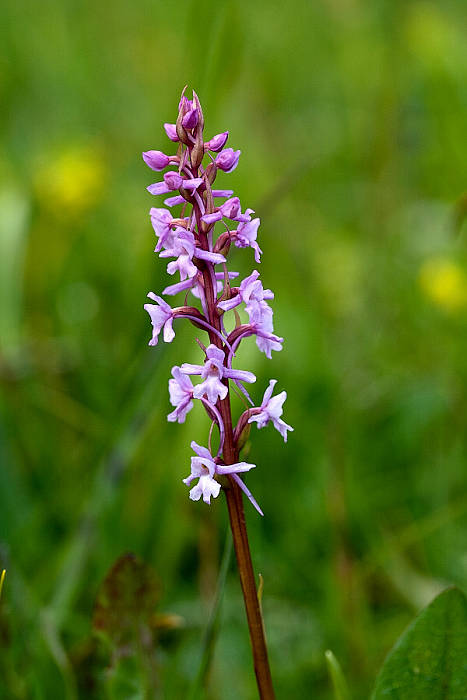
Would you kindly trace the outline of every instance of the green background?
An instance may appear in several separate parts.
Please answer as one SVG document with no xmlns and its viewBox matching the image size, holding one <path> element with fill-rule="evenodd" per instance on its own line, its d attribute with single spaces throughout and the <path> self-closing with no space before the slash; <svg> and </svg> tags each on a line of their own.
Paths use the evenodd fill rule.
<svg viewBox="0 0 467 700">
<path fill-rule="evenodd" d="M 91 635 L 92 612 L 99 585 L 118 555 L 134 551 L 156 570 L 163 592 L 158 610 L 182 616 L 184 625 L 159 639 L 157 662 L 161 698 L 186 698 L 200 663 L 200 643 L 212 601 L 227 523 L 223 497 L 210 507 L 190 502 L 181 479 L 189 473 L 190 440 L 206 444 L 209 425 L 198 406 L 181 426 L 167 423 L 167 381 L 172 365 L 201 360 L 193 328 L 176 322 L 176 341 L 149 349 L 150 322 L 142 308 L 148 290 L 158 293 L 169 283 L 164 263 L 153 254 L 155 240 L 147 213 L 155 201 L 144 188 L 156 179 L 141 160 L 141 150 L 170 148 L 161 123 L 175 120 L 179 95 L 186 82 L 200 94 L 209 136 L 229 128 L 229 146 L 243 150 L 238 169 L 216 181 L 234 190 L 261 217 L 262 279 L 274 292 L 275 329 L 286 341 L 269 362 L 250 339 L 241 349 L 236 366 L 257 373 L 252 394 L 258 403 L 271 376 L 289 393 L 283 417 L 296 428 L 285 445 L 273 427 L 252 431 L 248 459 L 258 465 L 247 481 L 266 515 L 263 519 L 246 507 L 255 568 L 264 576 L 263 607 L 278 698 L 331 698 L 323 651 L 333 649 L 357 698 L 367 697 L 384 656 L 412 616 L 449 582 L 467 589 L 466 403 L 467 273 L 465 234 L 467 139 L 467 13 L 464 1 L 361 0 L 180 2 L 148 0 L 102 2 L 2 0 L 0 28 L 0 131 L 0 562 L 8 570 L 0 609 L 1 698 L 105 697 L 108 658 Z M 221 626 L 205 698 L 224 700 L 256 697 L 239 585 L 233 564 L 227 578 Z M 233 250 L 230 267 L 248 275 L 254 265 L 252 250 Z"/>
</svg>

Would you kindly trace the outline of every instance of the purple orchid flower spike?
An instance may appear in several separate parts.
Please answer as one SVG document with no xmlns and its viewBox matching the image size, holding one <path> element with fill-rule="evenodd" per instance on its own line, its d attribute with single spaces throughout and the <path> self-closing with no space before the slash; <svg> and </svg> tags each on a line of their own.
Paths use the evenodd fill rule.
<svg viewBox="0 0 467 700">
<path fill-rule="evenodd" d="M 198 342 L 205 352 L 204 364 L 185 364 L 173 367 L 169 385 L 169 399 L 173 410 L 166 416 L 169 422 L 184 423 L 189 412 L 201 405 L 210 420 L 209 449 L 192 441 L 191 472 L 183 482 L 190 487 L 190 499 L 210 503 L 223 489 L 227 501 L 230 521 L 241 578 L 255 661 L 256 675 L 260 697 L 274 698 L 261 613 L 259 607 L 243 509 L 243 495 L 247 497 L 257 511 L 264 514 L 240 475 L 253 469 L 256 465 L 240 461 L 240 454 L 250 423 L 256 422 L 259 429 L 271 422 L 286 442 L 292 428 L 281 419 L 286 391 L 273 396 L 276 380 L 271 380 L 259 408 L 255 406 L 244 385 L 254 383 L 257 377 L 250 371 L 233 369 L 232 364 L 242 340 L 254 335 L 258 349 L 271 359 L 273 351 L 281 351 L 283 339 L 274 333 L 272 307 L 273 291 L 264 288 L 256 269 L 236 287 L 230 285 L 239 274 L 228 269 L 229 255 L 247 247 L 253 248 L 255 261 L 259 264 L 262 252 L 258 242 L 259 218 L 252 218 L 254 209 L 242 209 L 239 197 L 232 191 L 216 184 L 216 177 L 224 177 L 238 166 L 241 151 L 226 147 L 229 131 L 219 132 L 209 140 L 204 141 L 204 116 L 198 96 L 194 92 L 191 100 L 182 91 L 176 123 L 165 123 L 164 128 L 172 146 L 172 153 L 151 149 L 143 153 L 144 162 L 153 170 L 159 172 L 169 167 L 162 179 L 146 188 L 153 195 L 170 194 L 163 202 L 170 209 L 151 207 L 150 218 L 157 240 L 155 250 L 161 258 L 171 258 L 167 265 L 168 274 L 179 273 L 180 280 L 165 287 L 163 295 L 185 294 L 185 305 L 173 308 L 162 298 L 151 292 L 147 295 L 154 302 L 143 305 L 150 316 L 153 331 L 149 345 L 156 347 L 161 331 L 165 342 L 171 342 L 175 334 L 172 326 L 175 318 L 186 318 L 201 333 L 207 333 L 207 340 Z M 235 425 L 232 420 L 231 381 L 239 388 L 253 407 L 243 412 Z M 215 424 L 219 429 L 217 449 L 211 447 L 212 429 Z M 250 322 L 241 324 L 236 309 L 243 306 Z M 189 292 L 194 296 L 194 306 L 186 306 Z M 216 232 L 216 224 L 223 221 L 226 230 Z M 201 378 L 198 383 L 192 384 L 192 376 Z M 228 319 L 233 310 L 236 317 Z M 234 328 L 228 335 L 227 327 Z M 230 222 L 236 222 L 234 231 Z"/>
<path fill-rule="evenodd" d="M 283 405 L 287 397 L 286 391 L 283 391 L 274 397 L 272 395 L 277 380 L 273 379 L 269 381 L 269 385 L 265 392 L 261 406 L 258 413 L 256 413 L 249 418 L 248 423 L 256 422 L 258 429 L 265 427 L 271 421 L 282 436 L 285 442 L 287 442 L 287 431 L 293 431 L 292 427 L 284 422 L 281 418 L 283 411 Z"/>
</svg>

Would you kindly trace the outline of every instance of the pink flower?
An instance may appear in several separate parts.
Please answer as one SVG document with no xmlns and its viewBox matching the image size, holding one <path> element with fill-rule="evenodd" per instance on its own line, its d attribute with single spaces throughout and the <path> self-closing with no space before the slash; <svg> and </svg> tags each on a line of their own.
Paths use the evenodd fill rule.
<svg viewBox="0 0 467 700">
<path fill-rule="evenodd" d="M 143 308 L 149 313 L 153 329 L 152 337 L 148 344 L 155 347 L 158 343 L 158 337 L 162 328 L 164 328 L 163 335 L 164 341 L 170 343 L 176 335 L 172 328 L 173 318 L 173 310 L 163 299 L 151 292 L 147 296 L 158 303 L 156 305 L 146 303 Z"/>
<path fill-rule="evenodd" d="M 242 215 L 240 201 L 238 197 L 231 197 L 219 207 L 218 207 L 216 211 L 210 214 L 203 215 L 202 219 L 205 223 L 210 224 L 220 220 L 225 217 L 226 218 L 240 222 L 247 222 L 251 220 L 251 214 L 255 210 L 247 209 Z"/>
<path fill-rule="evenodd" d="M 215 160 L 217 167 L 228 173 L 232 172 L 237 166 L 239 161 L 239 158 L 241 154 L 240 150 L 235 151 L 231 148 L 227 148 L 218 155 Z"/>
<path fill-rule="evenodd" d="M 179 190 L 182 188 L 189 190 L 195 190 L 202 184 L 203 180 L 202 178 L 183 178 L 178 172 L 170 171 L 163 175 L 164 181 L 148 185 L 147 190 L 154 195 L 164 194 L 175 190 Z"/>
<path fill-rule="evenodd" d="M 225 144 L 228 138 L 229 132 L 227 131 L 222 133 L 218 134 L 213 137 L 207 142 L 204 145 L 205 150 L 214 151 L 212 152 L 217 152 L 221 151 Z"/>
<path fill-rule="evenodd" d="M 243 280 L 239 288 L 236 289 L 234 294 L 230 299 L 218 303 L 218 306 L 225 311 L 231 310 L 243 302 L 246 304 L 246 310 L 249 316 L 251 323 L 260 322 L 265 314 L 272 312 L 266 301 L 274 298 L 274 293 L 268 289 L 264 289 L 262 284 L 259 280 L 259 272 L 254 270 L 252 274 Z"/>
<path fill-rule="evenodd" d="M 194 236 L 192 232 L 179 227 L 175 231 L 171 247 L 161 252 L 159 257 L 175 257 L 178 259 L 169 263 L 167 267 L 167 273 L 174 274 L 178 269 L 181 281 L 195 276 L 198 270 L 192 261 L 194 256 L 200 259 L 207 260 L 215 264 L 219 264 L 225 262 L 225 257 L 220 254 L 204 250 L 196 246 Z"/>
<path fill-rule="evenodd" d="M 197 125 L 199 117 L 198 111 L 195 105 L 194 100 L 190 100 L 183 95 L 179 103 L 179 112 L 183 113 L 182 121 L 182 125 L 185 129 L 190 130 L 194 128 Z"/>
<path fill-rule="evenodd" d="M 160 151 L 154 150 L 149 150 L 151 151 L 143 152 L 142 155 L 143 159 L 148 166 L 152 169 L 156 171 L 160 171 L 169 165 L 171 159 L 167 155 Z"/>
<path fill-rule="evenodd" d="M 280 432 L 285 442 L 287 442 L 287 431 L 293 431 L 292 427 L 284 422 L 281 418 L 283 411 L 283 406 L 288 394 L 284 391 L 272 398 L 272 393 L 277 380 L 274 379 L 269 381 L 269 385 L 264 394 L 263 400 L 259 412 L 253 415 L 249 418 L 248 423 L 257 422 L 258 429 L 264 428 L 270 420 L 276 429 Z"/>
<path fill-rule="evenodd" d="M 156 235 L 159 239 L 154 252 L 159 252 L 162 247 L 170 247 L 174 244 L 174 240 L 176 235 L 173 230 L 174 226 L 172 214 L 167 210 L 163 208 L 156 208 L 152 207 L 150 211 L 151 222 Z"/>
<path fill-rule="evenodd" d="M 230 369 L 224 365 L 225 355 L 223 351 L 212 344 L 206 348 L 206 360 L 204 366 L 187 363 L 182 364 L 181 370 L 184 374 L 193 375 L 201 375 L 204 381 L 196 386 L 195 386 L 193 394 L 195 398 L 200 398 L 206 395 L 211 404 L 215 404 L 218 398 L 224 399 L 228 393 L 227 385 L 221 381 L 226 378 L 250 383 L 254 383 L 256 379 L 255 375 L 248 371 Z"/>
<path fill-rule="evenodd" d="M 169 387 L 170 403 L 176 408 L 167 417 L 168 422 L 184 423 L 187 414 L 193 407 L 193 386 L 189 377 L 182 373 L 179 367 L 176 366 L 172 368 L 173 379 L 169 379 Z"/>
<path fill-rule="evenodd" d="M 235 245 L 240 248 L 251 247 L 253 248 L 256 262 L 259 263 L 262 252 L 256 240 L 258 228 L 260 224 L 260 219 L 257 218 L 250 221 L 240 224 L 235 235 L 233 233 Z"/>
<path fill-rule="evenodd" d="M 261 320 L 254 323 L 252 325 L 256 334 L 256 343 L 259 350 L 265 353 L 266 357 L 271 360 L 271 351 L 281 351 L 283 339 L 273 334 L 272 309 L 269 314 L 263 314 Z"/>
<path fill-rule="evenodd" d="M 215 478 L 216 475 L 231 475 L 247 495 L 257 510 L 263 515 L 261 510 L 249 491 L 238 476 L 238 473 L 247 472 L 256 467 L 256 465 L 244 462 L 241 462 L 230 465 L 218 465 L 207 448 L 201 446 L 192 440 L 191 447 L 197 456 L 191 458 L 191 474 L 186 478 L 182 482 L 189 486 L 194 479 L 198 479 L 198 483 L 191 488 L 189 495 L 191 499 L 197 501 L 202 497 L 205 503 L 210 504 L 211 497 L 216 498 L 219 494 L 221 486 Z"/>
<path fill-rule="evenodd" d="M 172 246 L 161 252 L 159 257 L 176 257 L 176 260 L 168 263 L 167 268 L 167 272 L 172 275 L 178 270 L 182 281 L 197 274 L 197 269 L 192 260 L 195 250 L 195 242 L 193 234 L 185 229 L 178 228 L 172 242 Z"/>
<path fill-rule="evenodd" d="M 176 129 L 176 125 L 171 123 L 164 123 L 164 128 L 168 137 L 171 141 L 175 142 L 179 141 L 178 135 Z"/>
</svg>

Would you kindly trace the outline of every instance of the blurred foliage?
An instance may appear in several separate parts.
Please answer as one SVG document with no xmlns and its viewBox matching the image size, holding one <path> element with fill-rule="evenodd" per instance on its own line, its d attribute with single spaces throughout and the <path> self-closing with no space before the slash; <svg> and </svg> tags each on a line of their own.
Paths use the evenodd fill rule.
<svg viewBox="0 0 467 700">
<path fill-rule="evenodd" d="M 255 398 L 260 399 L 271 375 L 288 391 L 284 419 L 296 428 L 285 447 L 274 430 L 251 431 L 247 458 L 258 465 L 247 481 L 266 515 L 247 514 L 256 569 L 264 576 L 263 606 L 278 697 L 332 698 L 323 651 L 333 649 L 355 697 L 368 697 L 381 661 L 407 623 L 447 582 L 467 589 L 467 497 L 465 492 L 467 381 L 465 177 L 467 101 L 464 0 L 292 0 L 288 3 L 225 1 L 116 0 L 110 5 L 69 0 L 3 0 L 0 28 L 0 459 L 0 567 L 8 570 L 0 608 L 2 692 L 7 698 L 99 697 L 98 670 L 88 661 L 93 605 L 106 572 L 121 553 L 131 550 L 157 571 L 164 591 L 158 608 L 185 618 L 185 628 L 159 640 L 158 667 L 165 698 L 185 698 L 198 673 L 200 644 L 214 596 L 227 515 L 221 498 L 210 508 L 190 502 L 181 479 L 189 473 L 190 439 L 206 442 L 209 426 L 200 408 L 182 426 L 167 424 L 167 381 L 172 365 L 200 360 L 194 330 L 178 323 L 175 343 L 148 349 L 150 323 L 142 308 L 148 290 L 159 291 L 168 283 L 164 263 L 153 256 L 154 238 L 147 213 L 154 201 L 144 188 L 154 180 L 139 156 L 143 149 L 169 147 L 161 123 L 174 120 L 179 94 L 185 82 L 198 91 L 205 111 L 207 136 L 229 128 L 231 146 L 243 149 L 238 169 L 218 182 L 229 186 L 261 217 L 262 279 L 275 292 L 276 331 L 287 339 L 283 351 L 267 361 L 250 339 L 240 351 L 237 365 L 257 373 Z M 232 565 L 227 577 L 220 629 L 206 691 L 209 700 L 256 697 L 239 583 Z M 243 275 L 253 269 L 252 251 L 235 251 L 230 264 Z"/>
<path fill-rule="evenodd" d="M 157 642 L 157 632 L 178 627 L 181 621 L 175 616 L 156 614 L 155 610 L 160 598 L 160 586 L 154 571 L 140 559 L 131 554 L 126 554 L 119 557 L 106 576 L 98 592 L 93 615 L 93 630 L 111 652 L 111 663 L 106 672 L 104 685 L 106 697 L 154 697 L 160 689 L 156 650 Z"/>
</svg>

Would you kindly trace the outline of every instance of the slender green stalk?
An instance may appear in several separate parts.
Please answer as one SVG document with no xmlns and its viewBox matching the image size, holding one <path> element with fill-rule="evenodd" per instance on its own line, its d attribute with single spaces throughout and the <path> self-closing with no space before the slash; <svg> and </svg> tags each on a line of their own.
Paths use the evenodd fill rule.
<svg viewBox="0 0 467 700">
<path fill-rule="evenodd" d="M 211 664 L 215 644 L 218 632 L 221 607 L 227 574 L 231 562 L 232 554 L 232 537 L 229 531 L 227 535 L 217 582 L 215 599 L 213 605 L 205 632 L 202 648 L 201 660 L 197 675 L 190 694 L 190 700 L 197 700 L 206 681 Z"/>
</svg>

